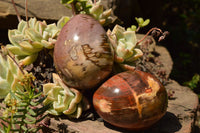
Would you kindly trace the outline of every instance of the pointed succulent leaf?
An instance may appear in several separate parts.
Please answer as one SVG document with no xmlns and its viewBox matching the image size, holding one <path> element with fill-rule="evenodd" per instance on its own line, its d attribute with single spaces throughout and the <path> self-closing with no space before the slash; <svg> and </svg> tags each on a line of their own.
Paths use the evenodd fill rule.
<svg viewBox="0 0 200 133">
<path fill-rule="evenodd" d="M 29 22 L 28 20 L 29 28 L 34 29 L 35 26 L 37 21 L 36 18 L 30 18 Z"/>
<path fill-rule="evenodd" d="M 143 56 L 143 52 L 139 49 L 134 49 L 134 55 L 131 57 L 127 59 L 126 60 L 126 61 L 131 62 L 132 62 Z"/>
<path fill-rule="evenodd" d="M 66 16 L 64 16 L 60 19 L 59 20 L 57 23 L 57 25 L 58 29 L 62 29 L 65 24 L 70 20 L 70 17 Z"/>
<path fill-rule="evenodd" d="M 42 49 L 35 48 L 32 46 L 34 45 L 32 45 L 28 42 L 26 41 L 24 41 L 20 43 L 21 50 L 24 51 L 29 52 L 27 53 L 31 55 L 38 52 Z"/>
<path fill-rule="evenodd" d="M 0 74 L 0 98 L 5 98 L 9 92 L 10 90 L 14 90 L 17 88 L 14 88 L 20 86 L 19 82 L 18 82 L 22 77 L 22 72 L 13 60 L 8 56 L 6 56 L 6 59 L 2 57 L 1 53 L 0 55 L 0 65 L 3 69 L 1 73 Z"/>
<path fill-rule="evenodd" d="M 42 40 L 41 43 L 44 47 L 48 49 L 52 49 L 54 46 L 54 42 L 52 43 L 48 41 L 44 40 Z"/>
<path fill-rule="evenodd" d="M 46 22 L 44 21 L 42 22 L 38 21 L 35 27 L 36 32 L 37 30 L 42 36 L 43 32 L 47 26 Z"/>
<path fill-rule="evenodd" d="M 82 98 L 82 94 L 78 91 L 75 89 L 72 88 L 70 89 L 74 92 L 75 96 L 72 100 L 70 104 L 69 103 L 69 108 L 62 113 L 66 114 L 70 114 L 74 112 L 74 110 L 73 111 L 69 109 L 77 109 L 78 108 L 74 106 L 78 106 L 76 105 L 79 104 L 81 102 Z"/>
<path fill-rule="evenodd" d="M 42 51 L 43 46 L 40 42 L 34 41 L 35 42 L 30 42 L 30 43 L 33 47 L 37 49 L 41 49 Z"/>
<path fill-rule="evenodd" d="M 124 33 L 124 37 L 126 41 L 126 42 L 130 42 L 127 44 L 130 44 L 126 46 L 128 50 L 129 48 L 131 50 L 136 46 L 137 40 L 136 36 L 135 31 L 125 31 Z"/>
<path fill-rule="evenodd" d="M 101 5 L 96 4 L 93 6 L 92 7 L 90 10 L 90 13 L 94 15 L 94 17 L 98 20 L 100 16 L 103 12 L 103 6 Z"/>
<path fill-rule="evenodd" d="M 20 64 L 27 65 L 32 63 L 37 59 L 38 55 L 38 53 L 34 53 L 36 54 L 29 55 L 24 57 L 25 56 L 19 57 L 21 56 L 16 56 L 19 60 L 20 58 L 19 62 Z"/>
<path fill-rule="evenodd" d="M 112 33 L 113 34 L 115 35 L 117 40 L 122 39 L 120 38 L 124 38 L 124 36 L 125 28 L 121 26 L 117 25 L 113 28 Z"/>
<path fill-rule="evenodd" d="M 73 114 L 69 115 L 73 118 L 77 118 L 78 119 L 81 115 L 83 111 L 82 104 L 80 102 L 77 106 L 77 109 L 76 110 Z"/>
<path fill-rule="evenodd" d="M 24 36 L 20 34 L 17 34 L 16 36 L 16 30 L 8 30 L 8 37 L 10 42 L 14 45 L 18 46 L 18 42 L 19 44 L 21 40 L 22 41 L 24 38 Z"/>
<path fill-rule="evenodd" d="M 18 25 L 18 31 L 22 33 L 22 35 L 27 27 L 27 23 L 23 20 L 21 20 Z"/>
<path fill-rule="evenodd" d="M 111 17 L 112 9 L 109 9 L 105 11 L 100 15 L 100 18 L 108 18 L 110 15 Z"/>
<path fill-rule="evenodd" d="M 52 24 L 51 24 L 46 27 L 45 30 L 49 35 L 50 38 L 55 38 L 57 35 L 59 31 L 59 30 L 55 24 L 56 23 Z"/>
<path fill-rule="evenodd" d="M 6 98 L 4 97 L 9 93 L 9 89 L 8 89 L 10 86 L 6 80 L 4 80 L 0 79 L 0 87 L 1 85 L 0 89 L 1 93 L 0 95 L 0 99 Z"/>
<path fill-rule="evenodd" d="M 137 42 L 136 36 L 134 31 L 125 31 L 124 33 L 124 37 L 127 43 L 128 42 L 133 42 L 135 45 Z"/>
<path fill-rule="evenodd" d="M 29 28 L 25 31 L 25 35 L 28 36 L 29 39 L 33 41 L 41 41 L 42 39 L 42 37 L 39 32 L 38 33 L 35 29 L 31 28 Z"/>
<path fill-rule="evenodd" d="M 9 44 L 7 45 L 6 46 L 6 47 L 9 51 L 15 55 L 23 56 L 26 55 L 30 55 L 30 53 L 23 51 L 21 47 L 19 46 L 14 46 Z"/>
</svg>

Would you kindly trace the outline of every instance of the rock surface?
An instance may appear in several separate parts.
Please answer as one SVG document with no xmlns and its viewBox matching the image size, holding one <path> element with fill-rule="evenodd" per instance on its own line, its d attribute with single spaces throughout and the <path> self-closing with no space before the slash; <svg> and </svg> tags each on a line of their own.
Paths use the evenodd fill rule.
<svg viewBox="0 0 200 133">
<path fill-rule="evenodd" d="M 60 4 L 60 0 L 28 0 L 28 16 L 31 17 L 36 17 L 42 19 L 48 19 L 57 20 L 61 18 L 63 16 L 67 15 L 71 15 L 71 10 L 70 10 L 64 6 L 65 5 Z M 0 3 L 0 17 L 5 17 L 9 15 L 16 15 L 16 13 L 13 6 L 11 2 L 11 0 L 1 0 Z M 16 7 L 18 10 L 20 15 L 23 16 L 25 15 L 25 1 L 23 0 L 15 0 L 16 6 Z"/>
<path fill-rule="evenodd" d="M 28 16 L 31 17 L 35 17 L 39 19 L 50 20 L 57 20 L 61 18 L 63 16 L 71 16 L 71 10 L 70 10 L 64 6 L 65 5 L 60 4 L 60 0 L 28 0 Z M 15 26 L 18 22 L 16 15 L 15 17 L 16 13 L 13 6 L 11 2 L 11 0 L 0 0 L 0 29 L 13 28 L 11 27 Z M 15 0 L 16 6 L 20 15 L 23 16 L 25 16 L 25 0 Z M 8 23 L 9 21 L 9 25 Z"/>
</svg>

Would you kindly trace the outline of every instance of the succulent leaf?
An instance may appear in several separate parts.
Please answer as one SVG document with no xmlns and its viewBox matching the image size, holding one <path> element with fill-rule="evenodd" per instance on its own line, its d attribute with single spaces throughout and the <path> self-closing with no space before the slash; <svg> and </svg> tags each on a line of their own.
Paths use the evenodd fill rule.
<svg viewBox="0 0 200 133">
<path fill-rule="evenodd" d="M 111 17 L 112 9 L 108 9 L 104 11 L 103 5 L 101 0 L 100 0 L 95 3 L 94 3 L 90 0 L 88 0 L 88 2 L 91 6 L 91 8 L 89 10 L 89 14 L 90 14 L 104 26 L 109 24 L 113 22 L 115 20 L 113 19 L 115 18 Z"/>
<path fill-rule="evenodd" d="M 28 56 L 15 56 L 19 59 L 22 59 L 20 61 L 20 65 L 29 64 L 33 63 L 37 58 L 38 57 L 38 53 L 33 54 Z"/>
<path fill-rule="evenodd" d="M 8 56 L 6 56 L 6 60 L 0 53 L 0 70 L 1 68 L 0 75 L 0 99 L 5 98 L 9 92 L 10 90 L 14 90 L 17 88 L 15 87 L 20 87 L 20 85 L 18 81 L 23 77 L 23 74 L 19 68 L 12 59 Z"/>
<path fill-rule="evenodd" d="M 47 25 L 45 21 L 42 22 L 37 20 L 36 18 L 32 18 L 27 22 L 22 20 L 18 25 L 18 27 L 17 29 L 9 30 L 8 32 L 8 36 L 11 44 L 8 44 L 6 47 L 8 50 L 9 51 L 15 55 L 16 57 L 20 57 L 20 59 L 18 58 L 19 62 L 23 64 L 23 65 L 27 65 L 34 62 L 37 58 L 37 55 L 36 57 L 32 57 L 38 54 L 43 48 L 51 49 L 53 48 L 60 30 L 56 25 L 57 24 L 51 24 Z M 29 59 L 29 61 L 26 60 Z M 25 60 L 27 61 L 22 61 Z"/>
<path fill-rule="evenodd" d="M 64 16 L 60 19 L 59 20 L 57 23 L 57 27 L 60 29 L 62 29 L 65 24 L 70 20 L 70 17 L 66 16 Z"/>
<path fill-rule="evenodd" d="M 80 109 L 81 105 L 82 98 L 82 94 L 77 90 L 72 88 L 68 88 L 63 82 L 57 74 L 53 73 L 53 79 L 54 83 L 48 83 L 43 85 L 43 91 L 46 96 L 47 94 L 47 98 L 43 101 L 44 105 L 51 103 L 52 103 L 52 106 L 47 112 L 54 115 L 59 115 L 64 114 L 72 117 L 79 118 L 82 112 L 82 109 Z"/>
<path fill-rule="evenodd" d="M 150 19 L 148 19 L 144 20 L 144 19 L 140 17 L 140 18 L 135 17 L 135 19 L 137 22 L 139 27 L 143 27 L 147 26 L 150 22 Z"/>
<path fill-rule="evenodd" d="M 142 24 L 141 27 L 145 27 L 146 26 L 150 23 L 150 19 L 146 19 Z"/>
<path fill-rule="evenodd" d="M 132 27 L 127 28 L 127 31 L 136 31 L 137 29 L 138 28 L 134 25 L 130 26 Z"/>
</svg>

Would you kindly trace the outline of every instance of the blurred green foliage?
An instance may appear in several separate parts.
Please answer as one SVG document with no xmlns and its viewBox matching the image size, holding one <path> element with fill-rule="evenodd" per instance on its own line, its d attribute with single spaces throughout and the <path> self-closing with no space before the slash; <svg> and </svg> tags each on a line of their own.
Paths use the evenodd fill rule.
<svg viewBox="0 0 200 133">
<path fill-rule="evenodd" d="M 197 87 L 200 82 L 200 75 L 199 74 L 195 74 L 192 78 L 192 80 L 185 82 L 184 85 L 186 85 L 192 89 L 198 88 Z"/>
<path fill-rule="evenodd" d="M 184 86 L 185 85 L 189 87 L 197 93 L 200 99 L 200 75 L 199 74 L 195 74 L 190 81 L 184 82 Z"/>
<path fill-rule="evenodd" d="M 168 40 L 166 42 L 166 46 L 170 52 L 171 55 L 173 59 L 174 63 L 173 72 L 172 70 L 171 78 L 176 80 L 180 82 L 182 84 L 185 82 L 194 81 L 194 77 L 196 77 L 195 73 L 200 73 L 200 24 L 199 26 L 200 20 L 200 0 L 164 0 L 163 3 L 163 27 L 167 29 L 171 33 Z M 193 88 L 196 86 L 189 86 Z"/>
</svg>

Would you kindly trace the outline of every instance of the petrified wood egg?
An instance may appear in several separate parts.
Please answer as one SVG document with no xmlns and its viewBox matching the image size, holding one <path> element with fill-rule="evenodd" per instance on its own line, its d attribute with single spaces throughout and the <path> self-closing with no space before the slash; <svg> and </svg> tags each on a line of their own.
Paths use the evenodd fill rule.
<svg viewBox="0 0 200 133">
<path fill-rule="evenodd" d="M 77 88 L 78 89 L 89 89 L 94 87 L 97 85 L 109 75 L 112 69 L 113 63 L 113 52 L 108 40 L 106 33 L 104 29 L 100 24 L 100 23 L 91 17 L 83 14 L 79 14 L 70 19 L 63 28 L 60 33 L 57 40 L 54 50 L 54 60 L 55 66 L 59 74 L 64 81 L 68 86 Z"/>
<path fill-rule="evenodd" d="M 131 130 L 137 130 L 144 129 L 149 127 L 160 119 L 166 112 L 168 102 L 167 97 L 167 93 L 164 87 L 157 78 L 148 73 L 140 71 L 126 71 L 128 72 L 123 72 L 116 75 L 112 77 L 103 84 L 98 89 L 93 96 L 93 101 L 94 107 L 99 115 L 106 121 L 111 124 L 115 126 Z"/>
</svg>

